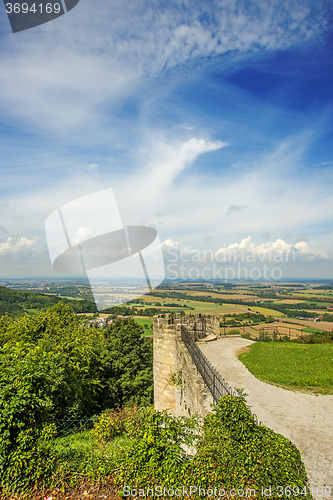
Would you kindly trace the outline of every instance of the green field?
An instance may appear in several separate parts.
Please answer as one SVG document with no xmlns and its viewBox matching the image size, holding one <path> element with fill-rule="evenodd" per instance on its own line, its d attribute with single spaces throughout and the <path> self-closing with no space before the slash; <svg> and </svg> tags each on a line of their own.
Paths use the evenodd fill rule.
<svg viewBox="0 0 333 500">
<path fill-rule="evenodd" d="M 217 315 L 221 315 L 227 313 L 234 314 L 232 313 L 238 314 L 242 312 L 247 312 L 246 306 L 240 306 L 231 304 L 225 304 L 221 305 L 208 302 L 203 302 L 187 300 L 184 300 L 183 304 L 187 304 L 189 306 L 193 309 L 192 313 L 197 313 Z"/>
<path fill-rule="evenodd" d="M 239 358 L 253 375 L 262 380 L 291 388 L 309 389 L 309 391 L 324 394 L 333 394 L 333 344 L 309 344 L 305 345 L 299 344 L 277 343 L 258 343 L 252 345 L 248 351 L 241 354 Z"/>
<path fill-rule="evenodd" d="M 232 314 L 239 314 L 244 312 L 248 312 L 248 307 L 245 302 L 244 305 L 234 304 L 224 304 L 222 305 L 214 303 L 208 302 L 193 301 L 189 299 L 181 299 L 177 300 L 170 298 L 163 298 L 161 299 L 157 299 L 156 302 L 161 303 L 161 306 L 157 306 L 150 300 L 145 304 L 140 304 L 139 307 L 156 307 L 156 309 L 160 309 L 162 314 L 165 309 L 174 312 L 181 312 L 179 311 L 190 312 L 191 314 L 198 313 L 215 315 Z M 166 303 L 171 303 L 179 305 L 179 308 L 175 307 L 162 306 Z M 192 309 L 187 309 L 184 305 L 185 305 Z M 153 297 L 147 297 L 150 299 Z"/>
<path fill-rule="evenodd" d="M 323 331 L 319 329 L 310 327 L 306 327 L 302 329 L 302 332 L 307 333 L 322 333 Z"/>
<path fill-rule="evenodd" d="M 153 335 L 153 318 L 151 317 L 140 317 L 137 316 L 133 317 L 138 324 L 144 328 L 144 336 L 151 335 Z M 150 327 L 147 329 L 145 329 L 144 326 L 146 324 Z"/>
<path fill-rule="evenodd" d="M 275 317 L 283 317 L 286 315 L 276 310 L 263 307 L 256 306 L 254 307 L 250 307 L 251 311 L 260 312 L 258 313 L 262 314 Z"/>
</svg>

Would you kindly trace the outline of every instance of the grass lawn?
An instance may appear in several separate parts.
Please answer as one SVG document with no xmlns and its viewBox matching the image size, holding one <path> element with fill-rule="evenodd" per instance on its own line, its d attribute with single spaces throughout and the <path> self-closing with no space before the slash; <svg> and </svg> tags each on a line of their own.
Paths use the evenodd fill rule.
<svg viewBox="0 0 333 500">
<path fill-rule="evenodd" d="M 259 342 L 252 345 L 247 352 L 242 353 L 239 358 L 253 375 L 261 380 L 292 388 L 296 388 L 307 389 L 313 392 L 324 394 L 333 394 L 333 344 L 309 344 L 305 345 L 299 344 L 277 343 L 263 343 Z"/>
</svg>

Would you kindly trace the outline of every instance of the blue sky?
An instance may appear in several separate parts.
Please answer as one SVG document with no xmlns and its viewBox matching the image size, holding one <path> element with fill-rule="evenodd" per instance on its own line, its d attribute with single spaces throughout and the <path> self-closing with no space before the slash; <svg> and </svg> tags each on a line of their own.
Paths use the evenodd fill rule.
<svg viewBox="0 0 333 500">
<path fill-rule="evenodd" d="M 64 203 L 105 188 L 113 188 L 124 224 L 147 224 L 156 227 L 168 260 L 168 249 L 179 254 L 243 250 L 257 255 L 277 249 L 294 252 L 294 260 L 283 269 L 284 277 L 333 278 L 333 160 L 332 156 L 333 64 L 332 3 L 324 0 L 226 0 L 169 2 L 116 0 L 81 1 L 69 14 L 36 28 L 13 35 L 2 3 L 0 7 L 0 207 L 0 263 L 2 276 L 26 276 L 51 275 L 53 271 L 48 256 L 44 228 L 46 217 Z"/>
</svg>

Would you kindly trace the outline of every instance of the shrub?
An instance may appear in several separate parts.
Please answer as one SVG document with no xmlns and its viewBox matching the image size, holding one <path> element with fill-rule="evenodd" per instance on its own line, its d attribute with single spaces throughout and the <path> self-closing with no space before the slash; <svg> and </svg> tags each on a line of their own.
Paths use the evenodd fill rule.
<svg viewBox="0 0 333 500">
<path fill-rule="evenodd" d="M 252 335 L 250 333 L 246 332 L 247 333 L 243 333 L 241 336 L 241 337 L 249 340 L 253 340 Z M 254 340 L 256 340 L 255 338 Z"/>
<path fill-rule="evenodd" d="M 57 365 L 58 358 L 56 354 L 43 352 L 39 347 L 30 346 L 17 343 L 0 349 L 0 360 L 2 368 L 0 376 L 0 488 L 7 489 L 11 487 L 13 491 L 21 491 L 32 485 L 34 481 L 47 474 L 52 461 L 49 457 L 50 453 L 45 444 L 47 438 L 54 437 L 55 433 L 55 426 L 50 425 L 53 410 L 52 397 L 52 392 L 57 389 L 58 380 L 62 378 L 62 367 Z M 42 390 L 46 386 L 48 390 Z"/>
<path fill-rule="evenodd" d="M 238 398 L 224 395 L 211 414 L 207 415 L 204 422 L 204 436 L 198 449 L 198 453 L 193 462 L 195 466 L 192 472 L 193 479 L 198 481 L 203 470 L 205 470 L 205 487 L 217 486 L 221 483 L 226 490 L 233 488 L 254 488 L 259 499 L 262 487 L 272 486 L 272 494 L 282 498 L 289 498 L 288 493 L 284 496 L 279 494 L 278 486 L 298 487 L 301 491 L 307 484 L 307 478 L 305 468 L 302 462 L 299 450 L 287 439 L 264 426 L 255 425 L 252 414 L 243 401 Z M 311 498 L 310 494 L 301 496 L 303 498 Z"/>
<path fill-rule="evenodd" d="M 237 329 L 233 329 L 229 331 L 228 334 L 229 335 L 240 335 L 241 332 Z"/>
<path fill-rule="evenodd" d="M 186 468 L 186 454 L 184 447 L 193 445 L 197 439 L 198 421 L 196 417 L 173 417 L 164 412 L 158 412 L 151 409 L 146 415 L 138 436 L 126 450 L 114 457 L 119 465 L 119 471 L 116 480 L 116 484 L 130 484 L 142 487 L 146 485 L 150 487 L 163 484 L 165 487 L 179 485 L 179 480 L 182 476 Z"/>
<path fill-rule="evenodd" d="M 107 442 L 122 434 L 126 434 L 130 437 L 138 436 L 143 429 L 145 418 L 154 410 L 149 407 L 145 408 L 135 405 L 131 407 L 118 408 L 114 410 L 108 410 L 102 414 L 96 424 L 94 425 L 93 434 L 99 441 Z"/>
<path fill-rule="evenodd" d="M 227 491 L 240 488 L 255 491 L 257 498 L 262 497 L 260 488 L 272 487 L 273 498 L 289 498 L 289 490 L 284 497 L 277 487 L 298 487 L 300 491 L 307 485 L 307 475 L 298 450 L 289 440 L 265 427 L 256 425 L 250 410 L 240 398 L 225 395 L 206 417 L 202 427 L 196 417 L 173 417 L 164 412 L 157 412 L 151 409 L 140 422 L 140 432 L 134 433 L 129 445 L 119 451 L 116 447 L 112 453 L 112 459 L 118 472 L 115 484 L 122 485 L 130 484 L 135 487 L 150 488 L 160 485 L 171 488 L 196 484 L 203 488 L 223 488 Z M 197 447 L 193 457 L 187 454 L 185 445 Z M 311 498 L 310 494 L 302 494 L 302 498 Z"/>
</svg>

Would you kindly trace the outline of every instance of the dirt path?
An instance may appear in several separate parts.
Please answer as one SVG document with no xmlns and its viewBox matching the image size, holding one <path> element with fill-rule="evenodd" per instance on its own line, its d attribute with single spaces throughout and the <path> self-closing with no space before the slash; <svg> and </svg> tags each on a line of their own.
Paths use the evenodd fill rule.
<svg viewBox="0 0 333 500">
<path fill-rule="evenodd" d="M 312 395 L 290 391 L 263 382 L 254 377 L 237 358 L 236 351 L 254 342 L 238 337 L 221 339 L 205 344 L 200 344 L 200 348 L 212 364 L 233 388 L 243 388 L 248 395 L 247 402 L 251 409 L 266 426 L 283 435 L 294 443 L 302 453 L 302 458 L 305 464 L 311 486 L 314 486 L 314 498 L 333 498 L 333 395 Z M 330 486 L 332 491 L 331 496 L 322 496 L 317 488 L 325 485 Z"/>
</svg>

